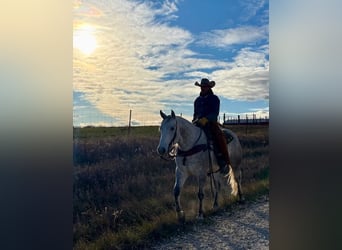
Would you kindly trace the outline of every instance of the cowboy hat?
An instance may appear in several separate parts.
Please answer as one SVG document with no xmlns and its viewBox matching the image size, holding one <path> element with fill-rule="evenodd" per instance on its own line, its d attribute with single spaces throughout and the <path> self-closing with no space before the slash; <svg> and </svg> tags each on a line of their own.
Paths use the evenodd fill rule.
<svg viewBox="0 0 342 250">
<path fill-rule="evenodd" d="M 215 81 L 210 81 L 206 78 L 203 78 L 201 81 L 201 83 L 196 82 L 198 81 L 195 82 L 195 86 L 204 87 L 208 87 L 213 88 L 215 85 Z"/>
</svg>

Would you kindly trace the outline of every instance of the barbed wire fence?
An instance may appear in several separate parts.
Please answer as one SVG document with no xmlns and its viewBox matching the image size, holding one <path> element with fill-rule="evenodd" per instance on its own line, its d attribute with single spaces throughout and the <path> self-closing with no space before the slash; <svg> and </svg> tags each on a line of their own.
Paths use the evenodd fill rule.
<svg viewBox="0 0 342 250">
<path fill-rule="evenodd" d="M 150 112 L 136 112 L 132 109 L 124 111 L 117 111 L 115 116 L 103 115 L 99 113 L 95 112 L 91 112 L 86 110 L 82 111 L 78 111 L 73 113 L 73 126 L 76 127 L 118 127 L 146 126 L 160 126 L 161 119 L 158 112 L 154 113 Z M 219 122 L 226 125 L 243 124 L 269 124 L 269 118 L 266 116 L 262 117 L 255 114 L 234 115 L 230 115 L 226 113 L 221 113 L 219 116 Z M 185 116 L 181 113 L 176 115 L 182 116 L 187 119 L 191 120 L 191 117 Z"/>
</svg>

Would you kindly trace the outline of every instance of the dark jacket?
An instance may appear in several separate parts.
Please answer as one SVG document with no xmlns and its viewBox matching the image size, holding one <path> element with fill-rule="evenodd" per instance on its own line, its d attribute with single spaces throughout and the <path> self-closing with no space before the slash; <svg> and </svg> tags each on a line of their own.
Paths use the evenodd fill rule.
<svg viewBox="0 0 342 250">
<path fill-rule="evenodd" d="M 196 98 L 194 104 L 194 111 L 193 120 L 199 119 L 205 117 L 210 121 L 215 122 L 217 122 L 218 116 L 219 114 L 220 102 L 219 98 L 215 95 L 214 94 L 211 89 L 210 89 L 208 94 L 204 96 L 201 95 Z"/>
</svg>

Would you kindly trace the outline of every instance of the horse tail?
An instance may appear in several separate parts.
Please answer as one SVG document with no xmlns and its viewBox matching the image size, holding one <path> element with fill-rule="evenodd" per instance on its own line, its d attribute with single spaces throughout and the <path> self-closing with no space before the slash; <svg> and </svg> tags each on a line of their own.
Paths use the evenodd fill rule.
<svg viewBox="0 0 342 250">
<path fill-rule="evenodd" d="M 237 196 L 238 194 L 238 184 L 235 177 L 233 169 L 229 164 L 229 171 L 227 175 L 224 177 L 227 177 L 227 184 L 231 186 L 232 191 L 231 192 L 232 195 Z"/>
</svg>

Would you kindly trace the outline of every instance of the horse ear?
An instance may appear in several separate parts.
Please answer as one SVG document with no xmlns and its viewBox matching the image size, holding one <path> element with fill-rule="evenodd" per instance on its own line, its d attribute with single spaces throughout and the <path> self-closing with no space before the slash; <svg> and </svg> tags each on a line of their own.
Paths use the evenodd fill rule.
<svg viewBox="0 0 342 250">
<path fill-rule="evenodd" d="M 171 117 L 174 118 L 175 118 L 175 114 L 173 110 L 171 110 Z"/>
<path fill-rule="evenodd" d="M 163 119 L 164 119 L 168 116 L 161 110 L 160 110 L 160 114 Z"/>
</svg>

